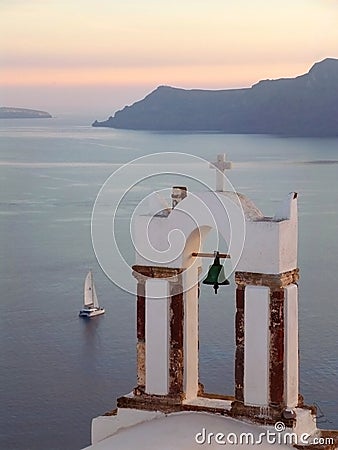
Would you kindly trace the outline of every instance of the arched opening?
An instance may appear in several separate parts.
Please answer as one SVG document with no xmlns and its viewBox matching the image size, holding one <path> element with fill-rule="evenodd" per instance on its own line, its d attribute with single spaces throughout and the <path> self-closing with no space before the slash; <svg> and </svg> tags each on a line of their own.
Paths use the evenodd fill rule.
<svg viewBox="0 0 338 450">
<path fill-rule="evenodd" d="M 216 249 L 222 253 L 228 253 L 229 246 L 219 232 L 209 226 L 203 226 L 194 230 L 187 240 L 185 250 L 185 266 L 187 270 L 186 286 L 191 286 L 199 280 L 199 288 L 189 290 L 186 294 L 186 364 L 185 369 L 186 375 L 194 377 L 203 385 L 205 393 L 217 393 L 221 395 L 234 395 L 234 377 L 235 333 L 234 329 L 235 307 L 235 285 L 232 273 L 232 260 L 223 258 L 221 262 L 224 266 L 226 275 L 230 282 L 230 286 L 221 286 L 216 296 L 212 287 L 201 283 L 208 271 L 209 267 L 213 262 L 213 258 L 191 258 L 192 252 L 206 252 L 212 254 Z"/>
<path fill-rule="evenodd" d="M 235 297 L 235 284 L 233 278 L 230 260 L 224 259 L 221 262 L 225 269 L 225 273 L 230 282 L 230 286 L 221 286 L 216 296 L 212 287 L 201 283 L 200 286 L 199 309 L 199 380 L 204 386 L 205 393 L 217 393 L 225 395 L 233 395 L 234 389 L 234 365 L 235 343 L 234 337 Z M 206 238 L 203 247 L 204 252 L 212 253 L 215 249 L 226 254 L 228 251 L 228 245 L 222 237 L 216 236 L 218 233 L 212 228 Z M 203 267 L 202 274 L 206 273 L 213 260 L 212 258 L 202 258 Z M 217 249 L 213 247 L 216 237 L 219 237 L 219 244 Z"/>
</svg>

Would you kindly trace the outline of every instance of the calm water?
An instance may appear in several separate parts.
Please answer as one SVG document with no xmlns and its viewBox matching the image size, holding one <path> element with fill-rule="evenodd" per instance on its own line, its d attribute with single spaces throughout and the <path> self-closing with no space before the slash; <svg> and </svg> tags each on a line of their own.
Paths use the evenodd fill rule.
<svg viewBox="0 0 338 450">
<path fill-rule="evenodd" d="M 0 219 L 1 245 L 0 268 L 1 304 L 0 399 L 1 417 L 0 448 L 6 450 L 76 450 L 89 444 L 91 418 L 115 407 L 115 399 L 135 387 L 135 299 L 118 288 L 105 277 L 95 258 L 90 239 L 90 220 L 93 203 L 102 184 L 119 164 L 149 153 L 167 151 L 176 151 L 194 154 L 210 160 L 218 153 L 226 151 L 235 166 L 228 176 L 237 190 L 249 196 L 266 215 L 273 214 L 279 201 L 290 191 L 299 192 L 300 238 L 299 242 L 300 290 L 300 332 L 301 392 L 308 404 L 317 403 L 321 410 L 320 425 L 325 428 L 338 428 L 337 346 L 338 338 L 337 264 L 338 254 L 338 139 L 316 139 L 210 134 L 170 134 L 94 129 L 86 125 L 91 122 L 59 119 L 43 120 L 1 121 L 0 126 Z M 208 391 L 232 394 L 233 387 L 234 284 L 216 296 L 203 286 L 200 311 L 200 377 Z M 82 302 L 82 287 L 85 274 L 89 267 L 93 268 L 99 299 L 106 309 L 106 315 L 89 322 L 78 319 L 78 311 Z M 125 210 L 132 208 L 139 193 L 126 199 Z M 162 187 L 171 187 L 170 179 L 156 180 Z M 213 184 L 213 171 L 208 171 Z M 124 228 L 122 216 L 119 227 Z"/>
</svg>

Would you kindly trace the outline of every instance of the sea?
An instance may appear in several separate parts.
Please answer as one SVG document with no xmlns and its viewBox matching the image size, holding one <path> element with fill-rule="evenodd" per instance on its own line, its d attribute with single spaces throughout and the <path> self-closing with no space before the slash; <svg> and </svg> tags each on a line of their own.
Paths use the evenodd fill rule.
<svg viewBox="0 0 338 450">
<path fill-rule="evenodd" d="M 233 166 L 227 175 L 235 189 L 249 197 L 265 215 L 272 215 L 289 192 L 297 191 L 299 200 L 299 296 L 300 391 L 308 405 L 317 405 L 319 427 L 338 430 L 338 290 L 337 286 L 338 250 L 338 138 L 301 138 L 258 135 L 235 135 L 215 133 L 172 133 L 120 130 L 90 127 L 94 118 L 61 116 L 50 119 L 1 120 L 0 125 L 0 288 L 1 295 L 0 334 L 0 450 L 78 450 L 90 444 L 91 419 L 115 408 L 117 398 L 131 391 L 136 384 L 135 345 L 135 296 L 115 284 L 103 271 L 96 257 L 91 240 L 91 215 L 96 198 L 106 180 L 121 166 L 135 159 L 155 153 L 176 152 L 198 156 L 207 162 L 196 166 L 196 174 L 203 172 L 213 185 L 215 174 L 207 165 L 220 153 L 226 153 Z M 210 287 L 203 284 L 200 299 L 200 379 L 207 392 L 233 395 L 234 389 L 234 281 L 230 274 L 230 287 L 221 287 L 216 296 Z M 164 174 L 130 191 L 120 210 L 116 226 L 123 236 L 120 246 L 126 246 L 131 262 L 135 256 L 128 246 L 127 225 L 131 213 L 141 197 L 159 188 L 169 188 L 178 181 Z M 89 269 L 93 271 L 99 303 L 106 308 L 106 314 L 89 321 L 77 317 L 83 301 L 83 281 Z M 166 157 L 154 170 L 165 171 Z M 136 162 L 137 176 L 142 178 L 142 164 Z M 136 175 L 132 170 L 129 177 L 132 185 Z"/>
</svg>

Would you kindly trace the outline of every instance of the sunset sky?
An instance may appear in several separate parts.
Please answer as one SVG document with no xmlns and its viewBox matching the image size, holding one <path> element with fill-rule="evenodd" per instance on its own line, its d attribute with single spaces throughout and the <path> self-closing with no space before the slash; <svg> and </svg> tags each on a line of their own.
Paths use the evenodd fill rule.
<svg viewBox="0 0 338 450">
<path fill-rule="evenodd" d="M 338 58 L 338 0 L 104 0 L 0 0 L 0 24 L 2 37 L 0 41 L 0 105 L 28 107 L 47 110 L 53 114 L 90 111 L 100 115 L 101 119 L 124 106 L 142 98 L 159 85 L 170 85 L 179 87 L 219 89 L 250 86 L 260 79 L 290 77 L 307 72 L 314 62 L 330 57 Z"/>
</svg>

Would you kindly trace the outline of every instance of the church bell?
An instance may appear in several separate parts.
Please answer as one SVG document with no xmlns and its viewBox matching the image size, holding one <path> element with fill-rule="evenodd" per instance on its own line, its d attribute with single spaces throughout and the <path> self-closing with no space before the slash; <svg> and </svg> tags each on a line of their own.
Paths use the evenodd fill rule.
<svg viewBox="0 0 338 450">
<path fill-rule="evenodd" d="M 203 281 L 202 283 L 208 285 L 212 285 L 216 295 L 218 289 L 220 285 L 228 285 L 230 284 L 228 280 L 226 279 L 224 271 L 224 267 L 220 264 L 220 261 L 219 252 L 215 252 L 215 258 L 213 263 L 209 268 L 209 270 L 207 276 Z"/>
</svg>

